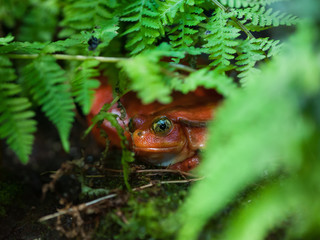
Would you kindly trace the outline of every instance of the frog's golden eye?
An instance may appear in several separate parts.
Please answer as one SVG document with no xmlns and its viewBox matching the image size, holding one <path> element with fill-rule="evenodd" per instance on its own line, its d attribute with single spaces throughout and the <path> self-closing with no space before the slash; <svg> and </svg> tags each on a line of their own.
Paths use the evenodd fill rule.
<svg viewBox="0 0 320 240">
<path fill-rule="evenodd" d="M 171 130 L 173 126 L 173 124 L 171 120 L 164 116 L 163 116 L 155 119 L 152 124 L 152 129 L 155 134 L 161 136 L 167 135 Z"/>
</svg>

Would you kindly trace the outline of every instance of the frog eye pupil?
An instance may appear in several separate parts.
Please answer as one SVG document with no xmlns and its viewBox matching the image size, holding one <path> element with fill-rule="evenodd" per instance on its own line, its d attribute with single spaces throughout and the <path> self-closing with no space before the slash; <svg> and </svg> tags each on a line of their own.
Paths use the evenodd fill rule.
<svg viewBox="0 0 320 240">
<path fill-rule="evenodd" d="M 159 126 L 160 129 L 164 131 L 167 127 L 168 126 L 164 123 L 160 123 Z"/>
<path fill-rule="evenodd" d="M 172 124 L 171 120 L 170 120 L 166 117 L 159 117 L 161 118 L 156 118 L 153 122 L 152 126 L 152 130 L 153 130 L 155 134 L 160 135 L 164 135 L 168 133 L 169 133 L 172 128 L 173 124 Z"/>
</svg>

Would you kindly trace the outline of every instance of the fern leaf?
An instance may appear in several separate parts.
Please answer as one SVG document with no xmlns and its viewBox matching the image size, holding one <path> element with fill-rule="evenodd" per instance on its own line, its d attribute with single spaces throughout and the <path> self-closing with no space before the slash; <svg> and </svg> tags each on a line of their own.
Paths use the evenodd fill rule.
<svg viewBox="0 0 320 240">
<path fill-rule="evenodd" d="M 150 48 L 155 43 L 157 38 L 164 34 L 164 30 L 160 20 L 160 15 L 157 11 L 157 4 L 154 0 L 146 1 L 136 0 L 125 9 L 120 20 L 126 22 L 130 22 L 128 29 L 121 35 L 128 35 L 128 39 L 130 39 L 126 44 L 126 48 L 130 49 L 132 54 L 136 54 L 140 52 L 145 49 Z"/>
<path fill-rule="evenodd" d="M 249 72 L 251 72 L 255 71 L 254 67 L 258 61 L 265 59 L 266 57 L 270 57 L 278 53 L 280 48 L 279 41 L 271 40 L 267 38 L 260 38 L 258 39 L 248 39 L 242 42 L 239 46 L 239 53 L 238 51 L 239 56 L 235 59 L 237 60 L 236 64 L 238 65 L 237 70 L 241 72 L 238 76 L 241 78 L 248 76 Z"/>
<path fill-rule="evenodd" d="M 250 24 L 262 27 L 269 26 L 275 26 L 284 25 L 289 26 L 293 25 L 297 23 L 297 17 L 293 16 L 294 15 L 282 13 L 279 11 L 274 12 L 271 8 L 259 7 L 261 6 L 257 5 L 251 8 L 250 7 L 243 9 L 236 9 L 234 12 L 240 20 L 242 17 L 244 21 L 248 21 Z"/>
<path fill-rule="evenodd" d="M 0 138 L 5 139 L 9 147 L 16 153 L 20 160 L 24 163 L 28 161 L 34 139 L 33 133 L 36 131 L 36 122 L 31 118 L 35 115 L 30 109 L 31 104 L 27 98 L 17 96 L 22 90 L 18 84 L 12 83 L 16 78 L 11 62 L 6 58 L 0 55 Z"/>
<path fill-rule="evenodd" d="M 167 1 L 163 1 L 159 9 L 160 11 L 160 13 L 161 19 L 164 25 L 166 25 L 170 23 L 173 23 L 174 18 L 175 18 L 178 11 L 183 12 L 184 12 L 184 5 L 186 0 L 177 0 L 179 1 L 173 0 L 169 0 Z"/>
<path fill-rule="evenodd" d="M 197 26 L 206 18 L 203 14 L 203 9 L 199 7 L 186 5 L 184 8 L 184 12 L 180 12 L 176 15 L 176 19 L 174 22 L 174 27 L 169 31 L 169 35 L 170 43 L 173 47 L 180 48 L 184 48 L 186 49 L 192 45 L 196 42 L 195 40 L 197 36 L 198 31 Z"/>
<path fill-rule="evenodd" d="M 61 52 L 65 51 L 71 47 L 76 47 L 82 44 L 83 44 L 80 39 L 73 38 L 69 38 L 65 40 L 59 40 L 55 42 L 52 42 L 47 45 L 43 48 L 42 53 L 48 53 Z"/>
<path fill-rule="evenodd" d="M 209 54 L 210 52 L 209 58 L 214 61 L 209 65 L 213 66 L 217 66 L 218 68 L 226 70 L 230 64 L 230 60 L 235 58 L 234 54 L 236 53 L 235 47 L 236 47 L 238 43 L 235 39 L 241 34 L 239 29 L 229 25 L 227 25 L 228 19 L 230 17 L 230 13 L 226 13 L 219 9 L 217 9 L 210 21 L 207 25 L 207 34 L 205 38 L 208 42 L 203 46 L 209 49 Z"/>
<path fill-rule="evenodd" d="M 64 14 L 64 18 L 61 24 L 65 29 L 59 33 L 59 37 L 67 37 L 75 35 L 80 33 L 80 31 L 86 30 L 90 30 L 94 29 L 94 27 L 103 25 L 107 21 L 112 20 L 116 13 L 115 9 L 118 5 L 117 6 L 117 1 L 113 0 L 110 1 L 100 0 L 93 1 L 89 0 L 69 0 L 63 10 Z"/>
<path fill-rule="evenodd" d="M 121 61 L 118 65 L 126 72 L 129 77 L 131 81 L 130 85 L 130 89 L 137 91 L 137 94 L 144 104 L 147 104 L 157 100 L 158 101 L 165 104 L 171 102 L 170 92 L 171 94 L 171 89 L 165 80 L 162 70 L 161 66 L 159 63 L 160 58 L 165 55 L 168 51 L 156 50 L 149 50 L 134 57 Z"/>
<path fill-rule="evenodd" d="M 14 37 L 13 36 L 9 34 L 10 35 L 5 36 L 7 37 L 1 38 L 0 39 L 0 46 L 3 45 L 7 45 L 14 40 Z"/>
<path fill-rule="evenodd" d="M 172 80 L 171 83 L 174 90 L 180 91 L 185 94 L 191 91 L 194 91 L 197 87 L 202 86 L 206 88 L 212 89 L 216 89 L 218 93 L 224 96 L 229 96 L 233 94 L 237 87 L 233 80 L 225 75 L 221 74 L 217 69 L 211 71 L 208 69 L 204 68 L 190 74 L 187 78 L 183 79 L 183 81 L 177 78 Z"/>
<path fill-rule="evenodd" d="M 69 87 L 66 83 L 65 73 L 55 61 L 54 57 L 46 56 L 42 56 L 25 67 L 22 72 L 23 74 L 22 84 L 30 93 L 34 102 L 40 106 L 42 110 L 49 119 L 49 120 L 53 122 L 59 133 L 62 144 L 65 150 L 68 151 L 69 147 L 68 137 L 71 129 L 74 116 L 74 112 L 73 111 L 74 107 L 70 92 L 69 91 Z"/>
<path fill-rule="evenodd" d="M 15 52 L 15 53 L 19 53 L 36 54 L 41 52 L 44 47 L 48 45 L 48 43 L 32 42 L 33 43 L 25 42 L 13 42 L 0 47 L 0 54 L 10 53 Z"/>
<path fill-rule="evenodd" d="M 289 0 L 220 0 L 221 4 L 222 4 L 231 8 L 239 8 L 246 7 L 251 6 L 249 7 L 258 6 L 264 6 L 272 4 L 278 2 L 287 1 Z"/>
<path fill-rule="evenodd" d="M 31 42 L 36 41 L 44 42 L 47 41 L 51 41 L 56 30 L 57 24 L 57 18 L 59 13 L 59 9 L 56 0 L 49 0 L 47 1 L 37 1 L 33 3 L 31 7 L 27 15 L 26 13 L 22 21 L 21 26 L 18 33 L 17 38 L 20 41 L 27 41 Z"/>
<path fill-rule="evenodd" d="M 26 16 L 27 8 L 29 7 L 30 1 L 10 0 L 2 0 L 0 3 L 0 21 L 3 26 L 5 26 L 10 29 L 12 29 L 15 25 L 18 20 L 20 20 Z"/>
<path fill-rule="evenodd" d="M 100 84 L 98 80 L 94 79 L 94 78 L 99 76 L 100 75 L 99 71 L 96 67 L 99 65 L 99 61 L 95 60 L 87 60 L 82 63 L 76 70 L 75 74 L 72 79 L 71 82 L 72 89 L 72 93 L 75 98 L 75 101 L 80 104 L 81 107 L 84 114 L 88 114 L 90 110 L 94 93 L 94 89 L 98 87 L 99 87 Z"/>
</svg>

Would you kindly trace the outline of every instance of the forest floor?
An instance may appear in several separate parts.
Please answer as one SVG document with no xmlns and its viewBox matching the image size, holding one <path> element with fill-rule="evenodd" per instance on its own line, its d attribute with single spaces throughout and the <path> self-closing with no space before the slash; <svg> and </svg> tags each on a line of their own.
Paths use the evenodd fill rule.
<svg viewBox="0 0 320 240">
<path fill-rule="evenodd" d="M 69 154 L 63 151 L 56 129 L 45 119 L 40 117 L 32 154 L 29 163 L 25 165 L 21 164 L 12 151 L 2 141 L 1 148 L 0 175 L 0 240 L 13 239 L 95 239 L 147 239 L 151 236 L 155 238 L 164 239 L 173 233 L 161 231 L 161 227 L 155 227 L 161 220 L 165 219 L 176 210 L 186 195 L 190 183 L 194 177 L 151 167 L 140 163 L 131 165 L 130 184 L 133 190 L 132 192 L 128 191 L 125 186 L 119 156 L 121 151 L 114 151 L 101 161 L 101 150 L 90 135 L 83 140 L 82 135 L 87 126 L 85 119 L 79 116 L 71 132 L 70 143 L 71 148 Z M 58 209 L 67 210 L 58 217 L 56 215 Z M 90 206 L 92 200 L 97 200 Z M 107 200 L 102 198 L 107 196 Z M 46 215 L 48 219 L 43 219 Z"/>
</svg>

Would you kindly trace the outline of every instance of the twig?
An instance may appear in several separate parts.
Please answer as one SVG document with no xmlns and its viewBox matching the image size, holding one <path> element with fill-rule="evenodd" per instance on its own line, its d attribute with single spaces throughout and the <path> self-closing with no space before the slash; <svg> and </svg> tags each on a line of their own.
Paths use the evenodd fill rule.
<svg viewBox="0 0 320 240">
<path fill-rule="evenodd" d="M 196 69 L 190 67 L 182 64 L 179 64 L 170 62 L 169 65 L 170 65 L 175 68 L 179 70 L 180 70 L 184 71 L 189 72 L 191 73 L 196 71 Z"/>
<path fill-rule="evenodd" d="M 255 38 L 249 30 L 235 17 L 233 17 L 235 16 L 231 17 L 231 19 L 234 23 L 238 25 L 241 30 L 250 38 L 248 39 L 252 39 Z M 228 9 L 217 0 L 212 0 L 212 1 L 214 4 L 225 12 L 227 13 L 231 11 Z"/>
<path fill-rule="evenodd" d="M 128 59 L 126 58 L 109 57 L 93 56 L 76 55 L 58 54 L 52 54 L 51 56 L 58 60 L 73 60 L 77 61 L 92 60 L 97 60 L 101 62 L 117 62 Z M 9 54 L 7 55 L 9 58 L 16 59 L 34 59 L 39 57 L 41 55 L 39 54 Z"/>
<path fill-rule="evenodd" d="M 125 60 L 128 60 L 128 58 L 112 57 L 91 56 L 77 55 L 57 54 L 52 54 L 51 56 L 58 60 L 71 60 L 78 61 L 93 60 L 97 60 L 101 62 L 105 62 L 114 63 Z M 34 59 L 38 58 L 41 54 L 8 54 L 6 56 L 12 59 Z M 192 72 L 196 71 L 196 70 L 188 66 L 181 64 L 174 63 L 170 62 L 169 64 L 176 69 L 188 72 Z"/>
<path fill-rule="evenodd" d="M 53 214 L 48 215 L 40 218 L 39 221 L 42 222 L 61 216 L 75 211 L 83 210 L 88 207 L 102 202 L 102 201 L 116 197 L 118 195 L 115 193 L 113 193 L 86 203 L 80 204 L 71 208 L 64 210 L 59 211 Z M 147 184 L 136 188 L 132 189 L 132 191 L 139 191 L 153 186 L 158 184 L 162 185 L 163 184 L 173 184 L 186 183 L 198 181 L 203 179 L 203 177 L 201 178 L 189 179 L 183 180 L 163 181 L 152 183 Z"/>
<path fill-rule="evenodd" d="M 48 215 L 40 218 L 39 221 L 41 222 L 49 220 L 66 214 L 69 213 L 73 212 L 77 210 L 82 210 L 89 206 L 96 204 L 104 200 L 112 198 L 118 195 L 116 194 L 110 194 L 105 196 L 94 200 L 86 203 L 81 204 L 77 206 L 75 206 L 66 210 L 62 210 L 57 212 L 53 214 Z"/>
<path fill-rule="evenodd" d="M 200 177 L 191 173 L 178 170 L 168 169 L 145 169 L 143 170 L 134 170 L 130 172 L 135 173 L 174 173 L 183 175 L 195 178 L 199 178 Z M 104 170 L 111 172 L 123 173 L 123 170 L 119 169 L 116 169 L 104 168 Z"/>
<path fill-rule="evenodd" d="M 177 170 L 167 169 L 147 169 L 145 170 L 137 170 L 134 172 L 139 173 L 147 173 L 151 172 L 158 173 L 175 173 L 191 177 L 195 178 L 199 178 L 200 177 L 193 174 L 186 172 Z"/>
</svg>

